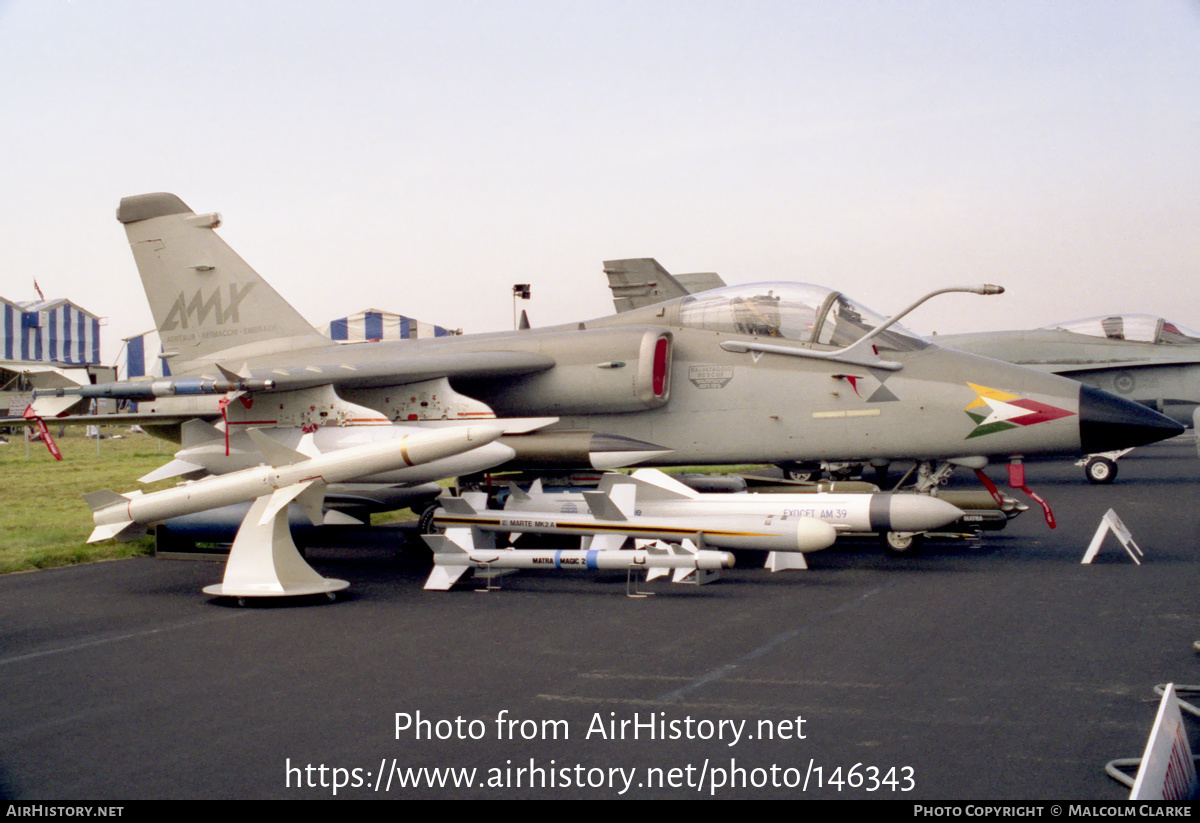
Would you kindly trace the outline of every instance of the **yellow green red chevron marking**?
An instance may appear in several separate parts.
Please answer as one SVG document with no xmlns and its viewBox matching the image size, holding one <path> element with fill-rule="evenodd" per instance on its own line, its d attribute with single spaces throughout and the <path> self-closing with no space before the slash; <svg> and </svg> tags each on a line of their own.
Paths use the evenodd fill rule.
<svg viewBox="0 0 1200 823">
<path fill-rule="evenodd" d="M 967 382 L 969 387 L 979 396 L 963 410 L 977 425 L 966 439 L 1071 416 L 1076 413 L 1043 403 L 1027 399 L 995 389 Z"/>
</svg>

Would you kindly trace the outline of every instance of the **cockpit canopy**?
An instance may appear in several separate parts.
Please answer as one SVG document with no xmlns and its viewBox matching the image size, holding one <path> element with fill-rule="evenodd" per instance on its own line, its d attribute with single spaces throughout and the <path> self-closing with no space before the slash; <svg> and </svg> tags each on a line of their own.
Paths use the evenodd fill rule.
<svg viewBox="0 0 1200 823">
<path fill-rule="evenodd" d="M 1092 317 L 1043 327 L 1048 330 L 1058 330 L 1107 339 L 1162 344 L 1200 344 L 1200 335 L 1184 327 L 1167 321 L 1162 317 L 1144 314 L 1125 314 Z"/>
<path fill-rule="evenodd" d="M 680 305 L 680 322 L 682 326 L 712 331 L 781 339 L 842 348 L 858 340 L 886 319 L 838 292 L 818 285 L 783 282 L 767 282 L 726 287 L 683 298 Z M 880 350 L 909 351 L 928 347 L 930 343 L 895 323 L 873 340 Z"/>
</svg>

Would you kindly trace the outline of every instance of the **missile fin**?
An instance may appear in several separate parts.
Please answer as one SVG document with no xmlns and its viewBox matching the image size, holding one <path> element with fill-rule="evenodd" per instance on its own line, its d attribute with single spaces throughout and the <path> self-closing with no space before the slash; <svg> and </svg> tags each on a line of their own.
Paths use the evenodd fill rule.
<svg viewBox="0 0 1200 823">
<path fill-rule="evenodd" d="M 538 476 L 533 482 L 528 493 L 531 496 L 539 495 L 543 493 L 543 488 L 542 479 Z"/>
<path fill-rule="evenodd" d="M 612 521 L 624 521 L 628 519 L 612 499 L 609 494 L 601 491 L 582 492 L 592 514 L 597 520 Z"/>
<path fill-rule="evenodd" d="M 56 367 L 45 368 L 33 366 L 22 373 L 34 390 L 45 390 L 62 388 L 67 389 L 75 389 L 85 385 L 90 385 L 86 378 L 82 378 L 79 372 L 72 373 Z"/>
<path fill-rule="evenodd" d="M 625 535 L 618 534 L 602 533 L 604 534 L 588 535 L 583 537 L 581 547 L 586 550 L 608 551 L 621 549 L 627 539 Z"/>
<path fill-rule="evenodd" d="M 447 529 L 443 536 L 447 545 L 452 544 L 456 550 L 470 553 L 476 549 L 475 535 L 477 530 L 470 528 L 457 527 Z M 446 548 L 442 551 L 451 551 L 452 549 Z"/>
<path fill-rule="evenodd" d="M 185 461 L 176 459 L 139 478 L 138 482 L 146 484 L 169 478 L 188 475 L 197 472 L 197 477 L 186 478 L 195 479 L 207 473 L 202 466 Z"/>
<path fill-rule="evenodd" d="M 34 399 L 30 406 L 33 416 L 45 419 L 53 418 L 66 412 L 71 408 L 80 403 L 84 398 L 78 395 L 70 395 L 61 397 L 39 397 Z"/>
<path fill-rule="evenodd" d="M 448 529 L 444 534 L 435 534 L 421 535 L 424 540 L 434 554 L 469 554 L 476 549 L 472 537 L 472 530 L 467 528 Z"/>
<path fill-rule="evenodd" d="M 96 527 L 88 539 L 88 544 L 115 537 L 120 542 L 126 542 L 144 537 L 148 532 L 146 526 L 126 520 L 125 523 L 111 524 Z"/>
<path fill-rule="evenodd" d="M 84 500 L 94 512 L 112 505 L 129 502 L 130 497 L 106 489 L 87 493 L 82 496 Z"/>
<path fill-rule="evenodd" d="M 803 570 L 808 568 L 803 553 L 797 552 L 778 552 L 772 551 L 768 555 L 764 568 L 772 572 L 776 572 L 786 570 Z"/>
<path fill-rule="evenodd" d="M 310 456 L 306 455 L 282 445 L 268 436 L 259 429 L 253 428 L 247 430 L 247 434 L 263 455 L 266 460 L 271 466 L 276 467 L 291 465 L 305 461 L 310 460 Z"/>
<path fill-rule="evenodd" d="M 514 501 L 524 502 L 530 500 L 530 495 L 521 490 L 515 483 L 510 482 L 508 486 L 510 494 L 505 506 L 507 507 L 509 501 Z"/>
<path fill-rule="evenodd" d="M 661 471 L 656 469 L 637 469 L 628 479 L 639 485 L 639 494 L 645 499 L 654 500 L 695 499 L 699 493 Z"/>
<path fill-rule="evenodd" d="M 444 511 L 449 514 L 460 515 L 472 515 L 478 513 L 475 508 L 470 502 L 461 497 L 442 497 L 437 501 Z"/>
<path fill-rule="evenodd" d="M 127 523 L 120 524 L 112 524 L 96 527 L 88 538 L 87 543 L 93 543 L 108 539 L 113 537 L 131 523 Z"/>
<path fill-rule="evenodd" d="M 325 495 L 328 484 L 318 479 L 314 479 L 305 484 L 305 488 L 297 495 L 296 500 L 313 525 L 320 525 L 325 522 L 323 514 Z"/>
<path fill-rule="evenodd" d="M 436 565 L 432 570 L 423 588 L 426 590 L 447 591 L 455 584 L 468 569 L 466 565 L 451 567 Z"/>
<path fill-rule="evenodd" d="M 230 370 L 218 363 L 217 362 L 216 367 L 227 381 L 234 383 L 239 383 L 248 377 L 248 374 L 244 375 Z"/>
<path fill-rule="evenodd" d="M 647 570 L 646 581 L 649 582 L 666 576 L 671 573 L 671 569 L 664 567 L 657 567 Z M 678 572 L 680 570 L 674 570 Z"/>
<path fill-rule="evenodd" d="M 441 553 L 467 553 L 467 550 L 450 540 L 443 534 L 422 534 L 422 538 L 430 549 L 435 555 Z"/>
</svg>

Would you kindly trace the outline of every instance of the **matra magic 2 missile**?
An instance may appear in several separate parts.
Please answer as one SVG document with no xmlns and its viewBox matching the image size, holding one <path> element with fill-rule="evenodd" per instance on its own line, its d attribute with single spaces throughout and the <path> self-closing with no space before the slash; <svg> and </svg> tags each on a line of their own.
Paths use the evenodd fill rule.
<svg viewBox="0 0 1200 823">
<path fill-rule="evenodd" d="M 697 571 L 716 571 L 734 566 L 734 557 L 728 552 L 662 545 L 630 550 L 540 550 L 503 549 L 466 549 L 448 535 L 425 535 L 425 539 L 434 553 L 434 567 L 424 587 L 428 590 L 448 591 L 466 571 L 474 569 L 477 576 L 490 577 L 497 571 L 540 569 L 591 571 L 600 570 L 616 570 L 647 571 L 647 580 L 674 570 L 676 582 Z"/>
<path fill-rule="evenodd" d="M 145 534 L 145 527 L 175 517 L 273 496 L 260 522 L 266 522 L 294 499 L 316 525 L 322 522 L 322 506 L 326 485 L 425 463 L 470 451 L 498 439 L 503 431 L 495 426 L 473 425 L 419 432 L 396 439 L 310 456 L 283 446 L 256 429 L 248 432 L 270 464 L 186 483 L 174 488 L 148 494 L 136 492 L 124 496 L 108 490 L 83 495 L 93 512 L 95 527 L 88 543 L 115 537 L 126 541 Z"/>
<path fill-rule="evenodd" d="M 596 491 L 577 493 L 545 493 L 537 481 L 527 494 L 514 488 L 503 510 L 479 509 L 473 497 L 443 498 L 432 523 L 446 529 L 467 527 L 485 532 L 531 533 L 584 536 L 585 548 L 618 549 L 630 537 L 675 541 L 688 537 L 701 546 L 770 551 L 766 564 L 772 571 L 806 567 L 800 554 L 830 547 L 841 533 L 897 532 L 918 533 L 940 528 L 963 517 L 962 509 L 932 496 L 909 494 L 830 494 L 764 495 L 697 492 L 655 469 L 639 469 L 631 475 L 605 474 Z"/>
</svg>

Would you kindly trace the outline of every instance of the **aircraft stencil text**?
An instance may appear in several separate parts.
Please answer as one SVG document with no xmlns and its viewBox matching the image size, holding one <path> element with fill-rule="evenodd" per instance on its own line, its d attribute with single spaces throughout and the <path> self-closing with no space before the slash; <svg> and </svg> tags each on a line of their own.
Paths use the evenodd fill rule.
<svg viewBox="0 0 1200 823">
<path fill-rule="evenodd" d="M 202 294 L 202 290 L 198 289 L 188 299 L 182 291 L 177 296 L 159 330 L 168 331 L 181 327 L 188 328 L 190 322 L 199 325 L 204 323 L 211 313 L 213 323 L 220 325 L 239 322 L 238 307 L 253 287 L 253 283 L 247 284 L 240 289 L 236 283 L 230 283 L 229 287 L 228 304 L 224 304 L 220 289 L 214 289 L 206 298 Z"/>
</svg>

